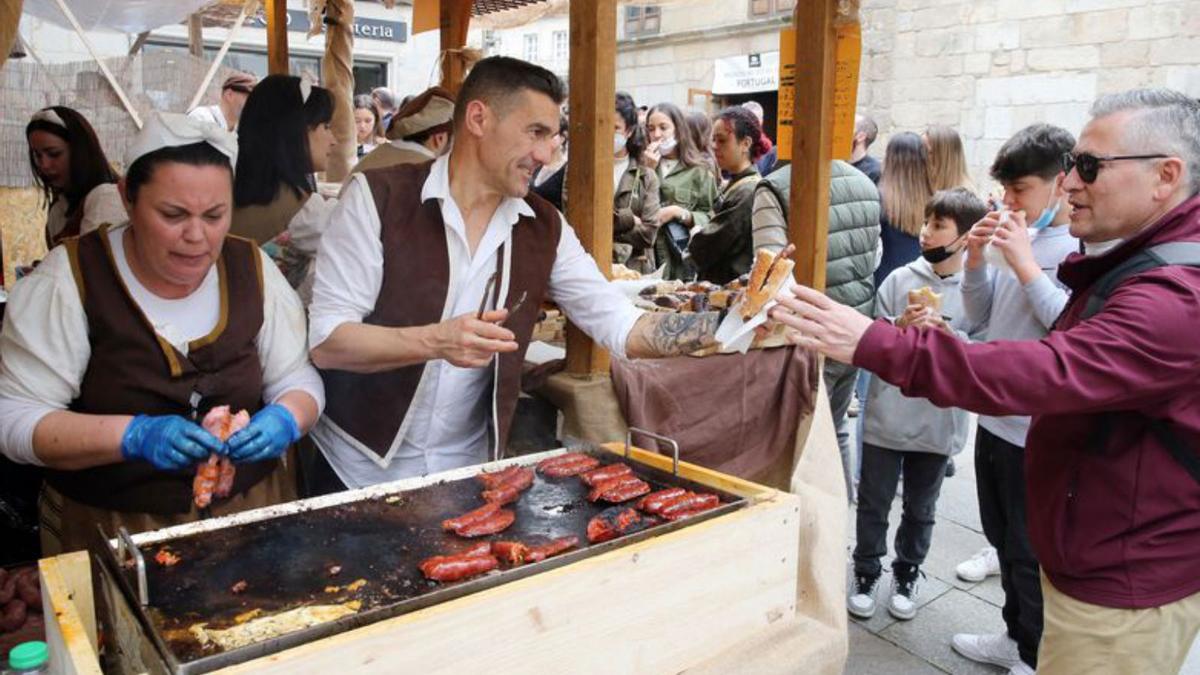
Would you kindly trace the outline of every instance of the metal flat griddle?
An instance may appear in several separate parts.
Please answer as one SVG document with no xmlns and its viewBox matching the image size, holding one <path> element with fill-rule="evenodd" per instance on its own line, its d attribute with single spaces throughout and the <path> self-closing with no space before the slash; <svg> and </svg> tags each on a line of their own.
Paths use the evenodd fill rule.
<svg viewBox="0 0 1200 675">
<path fill-rule="evenodd" d="M 141 608 L 131 572 L 115 573 L 126 599 L 173 673 L 201 673 L 244 662 L 344 631 L 486 589 L 696 523 L 744 506 L 745 499 L 630 460 L 624 460 L 656 490 L 676 486 L 720 495 L 722 506 L 692 518 L 659 525 L 594 546 L 586 542 L 587 521 L 610 505 L 587 502 L 588 488 L 576 477 L 556 479 L 538 475 L 532 487 L 510 508 L 516 512 L 516 523 L 500 534 L 470 541 L 442 531 L 439 523 L 482 505 L 480 484 L 473 478 L 446 481 L 394 494 L 400 497 L 375 497 L 172 539 L 140 547 L 146 563 L 149 606 Z M 417 564 L 429 556 L 458 552 L 484 540 L 517 540 L 532 545 L 567 535 L 578 535 L 582 547 L 539 563 L 501 570 L 457 583 L 432 583 L 423 577 Z M 269 615 L 302 606 L 339 604 L 353 600 L 362 601 L 361 609 L 351 616 L 232 650 L 201 646 L 186 629 L 199 622 L 215 629 L 234 625 L 236 616 L 257 608 Z M 183 559 L 176 566 L 166 567 L 154 562 L 154 554 L 165 547 Z M 106 545 L 104 559 L 113 571 L 120 568 L 112 548 Z M 618 458 L 609 452 L 592 450 L 588 453 L 607 463 Z M 238 581 L 246 581 L 246 591 L 236 595 L 229 590 Z M 343 588 L 361 578 L 367 583 L 353 592 Z M 328 572 L 333 565 L 342 567 L 336 576 Z M 326 592 L 334 585 L 344 590 Z"/>
</svg>

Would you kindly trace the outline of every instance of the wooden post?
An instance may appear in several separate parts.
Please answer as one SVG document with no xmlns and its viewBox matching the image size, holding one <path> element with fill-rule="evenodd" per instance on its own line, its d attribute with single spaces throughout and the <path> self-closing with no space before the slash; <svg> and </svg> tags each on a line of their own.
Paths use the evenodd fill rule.
<svg viewBox="0 0 1200 675">
<path fill-rule="evenodd" d="M 325 5 L 326 23 L 326 54 L 322 64 L 324 86 L 330 90 L 334 100 L 334 111 L 331 124 L 337 143 L 336 150 L 330 157 L 326 167 L 325 181 L 339 183 L 347 176 L 354 161 L 356 145 L 356 135 L 353 105 L 354 84 L 353 69 L 353 37 L 354 3 L 350 0 L 329 0 Z"/>
<path fill-rule="evenodd" d="M 439 11 L 440 39 L 440 47 L 442 62 L 442 75 L 441 86 L 453 95 L 457 94 L 465 75 L 465 70 L 461 50 L 465 46 L 471 18 L 472 0 L 440 0 Z"/>
<path fill-rule="evenodd" d="M 612 132 L 614 127 L 615 105 L 616 0 L 595 0 L 591 2 L 573 2 L 569 4 L 570 62 L 569 66 L 570 166 L 567 173 L 567 219 L 605 276 L 611 276 L 612 260 L 612 236 L 613 186 L 610 177 L 613 169 Z M 567 331 L 567 371 L 576 375 L 608 374 L 609 354 L 573 325 L 569 325 Z"/>
<path fill-rule="evenodd" d="M 834 23 L 837 0 L 809 0 L 796 3 L 793 23 L 796 40 L 796 73 L 789 222 L 789 240 L 796 245 L 795 274 L 799 283 L 821 290 L 825 289 L 832 129 L 834 105 L 834 72 L 836 39 Z"/>
<path fill-rule="evenodd" d="M 203 41 L 202 18 L 199 12 L 189 15 L 187 23 L 188 29 L 188 39 L 189 53 L 198 58 L 203 58 L 204 54 L 203 49 Z"/>
<path fill-rule="evenodd" d="M 289 74 L 289 61 L 287 27 L 287 5 L 286 0 L 263 0 L 264 10 L 267 22 L 267 34 L 268 68 L 269 74 Z"/>
</svg>

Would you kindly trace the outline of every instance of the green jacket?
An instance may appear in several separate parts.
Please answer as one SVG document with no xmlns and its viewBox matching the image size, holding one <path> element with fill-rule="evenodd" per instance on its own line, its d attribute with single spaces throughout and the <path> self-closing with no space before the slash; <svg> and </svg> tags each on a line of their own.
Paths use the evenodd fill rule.
<svg viewBox="0 0 1200 675">
<path fill-rule="evenodd" d="M 689 254 L 697 269 L 699 279 L 719 284 L 725 284 L 750 271 L 754 261 L 754 252 L 751 221 L 753 200 L 757 184 L 762 180 L 755 166 L 751 164 L 749 169 L 731 178 L 723 190 L 714 206 L 712 217 L 703 228 L 695 230 L 688 247 Z"/>
<path fill-rule="evenodd" d="M 684 226 L 689 229 L 706 226 L 710 218 L 713 206 L 718 194 L 718 184 L 715 175 L 705 166 L 688 167 L 681 163 L 677 164 L 669 174 L 662 176 L 660 163 L 659 177 L 660 189 L 660 207 L 679 205 L 690 212 L 691 222 Z M 667 241 L 667 227 L 659 229 L 655 246 L 656 260 L 659 265 L 666 264 L 664 279 L 690 278 L 695 274 L 690 264 L 684 264 Z"/>
<path fill-rule="evenodd" d="M 622 174 L 614 194 L 613 243 L 613 260 L 643 274 L 652 272 L 656 269 L 654 248 L 658 230 L 657 217 L 659 209 L 659 185 L 657 173 L 631 160 L 628 169 Z"/>
<path fill-rule="evenodd" d="M 831 169 L 829 228 L 827 247 L 826 292 L 835 301 L 851 306 L 867 316 L 873 316 L 875 292 L 873 279 L 880 233 L 880 200 L 877 188 L 867 176 L 846 162 L 834 160 Z M 787 242 L 787 211 L 789 204 L 791 169 L 790 165 L 773 172 L 759 183 L 754 200 L 753 228 L 755 248 L 781 249 Z"/>
</svg>

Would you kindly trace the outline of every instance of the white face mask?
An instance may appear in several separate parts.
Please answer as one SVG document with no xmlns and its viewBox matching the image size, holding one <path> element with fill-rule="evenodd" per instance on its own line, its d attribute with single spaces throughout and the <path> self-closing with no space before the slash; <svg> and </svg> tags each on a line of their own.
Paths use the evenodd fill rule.
<svg viewBox="0 0 1200 675">
<path fill-rule="evenodd" d="M 677 140 L 673 137 L 669 137 L 663 139 L 660 143 L 658 149 L 660 155 L 667 155 L 677 147 Z"/>
<path fill-rule="evenodd" d="M 614 155 L 620 154 L 626 150 L 627 138 L 623 133 L 618 132 L 614 132 L 613 143 L 613 149 Z"/>
</svg>

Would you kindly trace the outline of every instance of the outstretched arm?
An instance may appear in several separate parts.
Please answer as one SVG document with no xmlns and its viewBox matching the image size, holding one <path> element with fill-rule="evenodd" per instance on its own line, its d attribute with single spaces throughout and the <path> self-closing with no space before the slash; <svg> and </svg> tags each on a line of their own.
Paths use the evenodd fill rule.
<svg viewBox="0 0 1200 675">
<path fill-rule="evenodd" d="M 685 355 L 716 344 L 715 333 L 720 322 L 720 315 L 716 312 L 698 313 L 653 313 L 642 316 L 633 327 L 626 344 L 626 353 L 631 358 L 658 358 Z"/>
</svg>

